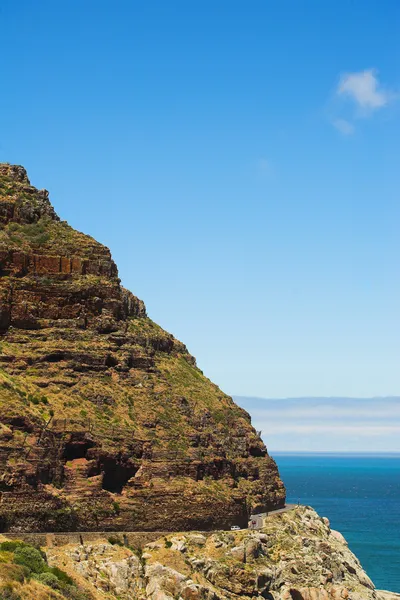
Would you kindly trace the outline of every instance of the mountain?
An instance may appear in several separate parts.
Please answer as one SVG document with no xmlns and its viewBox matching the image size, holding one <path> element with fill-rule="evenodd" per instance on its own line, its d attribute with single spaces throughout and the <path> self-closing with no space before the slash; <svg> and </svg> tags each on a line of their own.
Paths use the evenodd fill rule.
<svg viewBox="0 0 400 600">
<path fill-rule="evenodd" d="M 285 491 L 275 463 L 269 456 L 264 444 L 250 423 L 250 416 L 202 374 L 184 345 L 148 318 L 144 303 L 122 287 L 109 249 L 60 220 L 50 202 L 48 192 L 31 186 L 24 167 L 0 164 L 0 531 L 89 531 L 178 530 L 226 528 L 233 524 L 246 525 L 249 514 L 284 505 Z"/>
</svg>

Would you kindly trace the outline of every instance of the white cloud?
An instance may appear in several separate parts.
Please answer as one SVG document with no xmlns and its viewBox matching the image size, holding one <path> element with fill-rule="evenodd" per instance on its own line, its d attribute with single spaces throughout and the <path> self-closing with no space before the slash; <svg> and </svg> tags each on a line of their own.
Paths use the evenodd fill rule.
<svg viewBox="0 0 400 600">
<path fill-rule="evenodd" d="M 255 429 L 261 430 L 266 444 L 276 450 L 329 451 L 377 451 L 400 452 L 400 397 L 360 399 L 344 398 L 312 398 L 275 400 L 235 397 L 239 404 L 251 414 Z"/>
<path fill-rule="evenodd" d="M 381 399 L 374 404 L 367 401 L 358 401 L 354 402 L 348 401 L 347 405 L 331 403 L 328 399 L 314 404 L 312 404 L 306 400 L 294 403 L 287 401 L 265 401 L 266 407 L 255 408 L 251 407 L 251 415 L 259 419 L 287 421 L 288 419 L 292 419 L 297 422 L 302 420 L 308 422 L 312 421 L 325 422 L 339 421 L 345 424 L 350 421 L 355 422 L 371 420 L 378 421 L 383 421 L 390 425 L 397 421 L 400 427 L 400 400 L 391 402 L 386 402 Z"/>
<path fill-rule="evenodd" d="M 381 108 L 387 105 L 390 99 L 391 94 L 380 86 L 377 76 L 377 71 L 373 69 L 369 69 L 360 72 L 343 74 L 339 83 L 337 91 L 338 95 L 347 96 L 353 100 L 360 109 L 371 111 Z"/>
<path fill-rule="evenodd" d="M 315 434 L 334 434 L 339 437 L 343 438 L 354 435 L 366 437 L 375 436 L 400 435 L 400 425 L 390 425 L 382 424 L 374 425 L 362 423 L 356 425 L 330 424 L 332 425 L 322 424 L 296 424 L 272 422 L 268 421 L 260 424 L 265 426 L 262 431 L 268 442 L 268 436 L 270 432 L 274 434 L 306 435 Z"/>
<path fill-rule="evenodd" d="M 355 129 L 354 125 L 348 121 L 344 119 L 338 118 L 332 122 L 333 126 L 342 134 L 346 136 L 352 135 L 354 133 Z"/>
<path fill-rule="evenodd" d="M 355 119 L 371 117 L 373 113 L 388 106 L 388 104 L 397 98 L 397 94 L 382 85 L 378 77 L 378 71 L 375 69 L 366 69 L 362 71 L 342 74 L 336 89 L 335 94 L 336 99 L 341 98 L 345 100 L 350 100 L 338 111 L 339 106 L 336 106 L 335 114 L 331 120 L 332 125 L 344 136 L 351 136 L 355 131 L 355 127 L 353 123 Z M 344 110 L 347 114 L 345 119 L 340 115 Z"/>
</svg>

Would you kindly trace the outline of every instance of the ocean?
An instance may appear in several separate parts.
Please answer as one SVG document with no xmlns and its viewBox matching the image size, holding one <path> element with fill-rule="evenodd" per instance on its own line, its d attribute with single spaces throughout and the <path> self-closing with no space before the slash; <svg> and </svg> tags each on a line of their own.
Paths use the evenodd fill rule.
<svg viewBox="0 0 400 600">
<path fill-rule="evenodd" d="M 400 593 L 400 455 L 379 455 L 287 454 L 271 452 L 278 464 L 282 478 L 287 488 L 287 502 L 311 505 L 321 515 L 329 518 L 332 528 L 340 531 L 346 538 L 352 551 L 356 554 L 364 568 L 378 588 Z"/>
</svg>

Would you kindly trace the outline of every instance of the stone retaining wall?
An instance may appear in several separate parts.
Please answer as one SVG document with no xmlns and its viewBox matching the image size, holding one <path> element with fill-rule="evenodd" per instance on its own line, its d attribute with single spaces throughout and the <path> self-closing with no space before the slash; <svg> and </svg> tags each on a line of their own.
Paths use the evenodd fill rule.
<svg viewBox="0 0 400 600">
<path fill-rule="evenodd" d="M 172 533 L 179 535 L 179 532 L 75 532 L 70 533 L 8 533 L 2 534 L 6 539 L 15 540 L 21 540 L 34 546 L 49 547 L 61 546 L 71 544 L 76 545 L 93 543 L 101 541 L 106 542 L 111 538 L 117 539 L 123 544 L 131 546 L 135 548 L 141 548 L 147 544 Z M 214 533 L 211 531 L 201 533 L 207 537 Z"/>
</svg>

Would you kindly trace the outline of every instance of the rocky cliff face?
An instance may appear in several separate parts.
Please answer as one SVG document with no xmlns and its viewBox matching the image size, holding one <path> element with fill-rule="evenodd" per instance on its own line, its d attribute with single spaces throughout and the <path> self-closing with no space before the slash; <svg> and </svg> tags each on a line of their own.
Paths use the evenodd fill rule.
<svg viewBox="0 0 400 600">
<path fill-rule="evenodd" d="M 235 523 L 244 526 L 250 513 L 283 505 L 285 494 L 276 466 L 250 422 L 250 417 L 201 373 L 185 346 L 150 320 L 141 301 L 120 286 L 117 269 L 108 249 L 88 236 L 78 232 L 59 219 L 49 201 L 48 193 L 31 186 L 23 167 L 0 164 L 0 531 L 125 530 L 177 530 L 223 528 Z"/>
<path fill-rule="evenodd" d="M 165 536 L 137 551 L 104 542 L 75 546 L 67 546 L 46 549 L 49 564 L 67 571 L 81 588 L 93 597 L 148 600 L 230 600 L 242 598 L 256 598 L 270 600 L 399 600 L 399 595 L 378 591 L 348 547 L 343 535 L 330 529 L 328 519 L 322 519 L 310 508 L 300 507 L 287 513 L 268 517 L 265 529 L 260 532 L 243 531 L 237 532 L 217 531 L 208 536 L 195 532 Z"/>
</svg>

